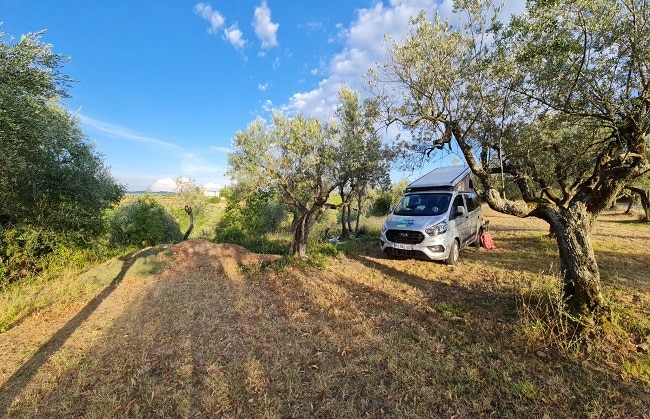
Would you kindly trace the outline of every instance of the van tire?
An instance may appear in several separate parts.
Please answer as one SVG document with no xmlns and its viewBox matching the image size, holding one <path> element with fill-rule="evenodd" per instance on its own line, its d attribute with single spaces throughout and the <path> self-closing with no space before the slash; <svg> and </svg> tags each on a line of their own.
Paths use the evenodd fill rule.
<svg viewBox="0 0 650 419">
<path fill-rule="evenodd" d="M 458 242 L 457 240 L 454 240 L 451 245 L 448 257 L 445 261 L 446 265 L 451 266 L 452 266 L 456 265 L 459 259 L 460 253 Z"/>
</svg>

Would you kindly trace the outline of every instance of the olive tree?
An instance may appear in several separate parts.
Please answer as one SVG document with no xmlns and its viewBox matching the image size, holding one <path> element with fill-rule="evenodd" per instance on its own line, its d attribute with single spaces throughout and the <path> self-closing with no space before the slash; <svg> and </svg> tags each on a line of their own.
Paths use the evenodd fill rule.
<svg viewBox="0 0 650 419">
<path fill-rule="evenodd" d="M 430 151 L 437 152 L 454 142 L 483 186 L 487 203 L 495 210 L 520 217 L 537 217 L 548 222 L 557 242 L 561 264 L 564 297 L 571 313 L 595 318 L 608 312 L 601 291 L 600 276 L 591 241 L 591 232 L 597 216 L 610 205 L 625 184 L 648 170 L 647 142 L 650 106 L 650 6 L 643 0 L 622 0 L 528 1 L 526 12 L 503 25 L 490 1 L 466 0 L 455 2 L 456 12 L 462 12 L 463 23 L 453 26 L 437 17 L 429 21 L 424 13 L 413 19 L 411 33 L 403 40 L 387 40 L 387 59 L 371 72 L 370 85 L 384 105 L 387 120 L 411 130 L 415 143 L 429 143 Z M 519 199 L 503 195 L 505 180 L 517 186 Z"/>
<path fill-rule="evenodd" d="M 341 224 L 343 237 L 352 229 L 350 224 L 351 204 L 356 197 L 358 215 L 356 219 L 355 231 L 358 231 L 359 216 L 361 212 L 363 199 L 367 188 L 377 186 L 384 186 L 390 184 L 389 172 L 391 159 L 393 154 L 391 149 L 383 145 L 382 140 L 377 131 L 376 127 L 380 120 L 379 105 L 378 101 L 372 98 L 361 101 L 360 94 L 346 86 L 342 86 L 338 93 L 340 104 L 335 113 L 337 123 L 336 127 L 339 138 L 338 152 L 337 175 L 339 181 L 338 190 L 342 200 L 341 207 L 342 211 Z"/>
<path fill-rule="evenodd" d="M 187 229 L 183 236 L 183 240 L 187 240 L 194 229 L 194 219 L 200 215 L 205 209 L 208 203 L 208 201 L 201 187 L 197 186 L 195 179 L 181 177 L 177 177 L 174 181 L 176 186 L 176 196 L 182 207 L 189 217 L 189 224 Z"/>
<path fill-rule="evenodd" d="M 15 44 L 0 33 L 0 226 L 7 228 L 20 224 L 44 227 L 52 231 L 69 234 L 73 231 L 80 240 L 92 237 L 102 232 L 104 210 L 122 198 L 123 187 L 117 184 L 104 164 L 102 155 L 97 153 L 80 128 L 77 118 L 65 109 L 59 101 L 67 96 L 66 90 L 71 80 L 60 71 L 66 58 L 51 51 L 51 46 L 40 42 L 41 33 L 24 35 Z"/>
<path fill-rule="evenodd" d="M 272 117 L 272 126 L 268 126 L 264 120 L 259 118 L 250 123 L 245 131 L 237 132 L 233 141 L 234 150 L 228 158 L 230 168 L 228 173 L 238 184 L 246 187 L 251 191 L 276 189 L 281 191 L 283 202 L 293 214 L 292 227 L 292 238 L 290 252 L 292 256 L 306 257 L 307 242 L 312 227 L 323 212 L 330 193 L 336 188 L 338 181 L 335 175 L 337 137 L 332 130 L 318 119 L 299 116 L 291 119 L 276 110 Z"/>
</svg>

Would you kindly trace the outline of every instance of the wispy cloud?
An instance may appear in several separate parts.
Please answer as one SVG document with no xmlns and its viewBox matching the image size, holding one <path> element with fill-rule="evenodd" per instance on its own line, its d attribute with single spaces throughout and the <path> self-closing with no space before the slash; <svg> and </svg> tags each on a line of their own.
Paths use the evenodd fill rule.
<svg viewBox="0 0 650 419">
<path fill-rule="evenodd" d="M 279 24 L 271 22 L 271 9 L 267 6 L 266 1 L 263 1 L 261 5 L 255 9 L 254 16 L 253 27 L 255 33 L 262 43 L 261 47 L 263 50 L 267 50 L 278 45 L 277 36 L 277 32 L 279 28 Z"/>
<path fill-rule="evenodd" d="M 217 11 L 212 9 L 211 5 L 204 3 L 197 3 L 194 8 L 194 12 L 209 22 L 211 26 L 208 30 L 209 33 L 215 33 L 223 27 L 225 23 L 225 18 Z"/>
<path fill-rule="evenodd" d="M 227 147 L 211 146 L 209 150 L 214 151 L 227 154 L 233 151 L 233 150 Z"/>
<path fill-rule="evenodd" d="M 194 7 L 194 12 L 205 20 L 209 22 L 210 26 L 208 29 L 208 33 L 213 34 L 221 33 L 221 37 L 232 45 L 236 49 L 240 49 L 244 47 L 246 43 L 243 33 L 238 27 L 236 22 L 225 29 L 226 19 L 219 11 L 213 9 L 211 5 L 206 3 L 197 3 Z"/>
<path fill-rule="evenodd" d="M 141 142 L 176 150 L 182 150 L 181 147 L 169 142 L 145 136 L 135 133 L 129 129 L 108 123 L 91 118 L 83 115 L 79 115 L 81 123 L 87 127 L 94 129 L 102 133 L 110 136 L 127 140 Z"/>
<path fill-rule="evenodd" d="M 206 161 L 204 154 L 196 153 L 185 153 L 181 159 L 181 173 L 193 178 L 209 176 L 210 177 L 214 177 L 222 174 L 225 172 L 225 168 L 220 165 L 216 165 L 211 161 Z"/>
</svg>

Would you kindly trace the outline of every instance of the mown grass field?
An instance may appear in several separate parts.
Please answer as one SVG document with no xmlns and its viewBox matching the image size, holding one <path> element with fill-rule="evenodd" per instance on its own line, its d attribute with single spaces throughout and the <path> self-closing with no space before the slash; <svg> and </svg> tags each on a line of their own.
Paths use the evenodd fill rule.
<svg viewBox="0 0 650 419">
<path fill-rule="evenodd" d="M 593 238 L 601 271 L 604 293 L 613 310 L 615 323 L 586 342 L 561 335 L 567 328 L 557 318 L 558 261 L 555 243 L 546 237 L 547 227 L 542 221 L 516 219 L 485 210 L 497 250 L 466 249 L 457 267 L 422 261 L 385 259 L 372 239 L 344 244 L 340 253 L 317 267 L 250 253 L 243 248 L 195 239 L 173 246 L 161 246 L 113 260 L 83 274 L 81 281 L 102 281 L 103 287 L 83 301 L 55 304 L 28 317 L 0 335 L 0 414 L 16 417 L 478 417 L 650 417 L 650 246 L 650 226 L 636 223 L 634 218 L 611 210 L 600 218 Z"/>
</svg>

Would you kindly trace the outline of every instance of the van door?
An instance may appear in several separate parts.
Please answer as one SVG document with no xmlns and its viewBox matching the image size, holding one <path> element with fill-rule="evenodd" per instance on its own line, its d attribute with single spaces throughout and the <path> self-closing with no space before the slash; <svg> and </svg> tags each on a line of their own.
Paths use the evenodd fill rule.
<svg viewBox="0 0 650 419">
<path fill-rule="evenodd" d="M 468 240 L 479 240 L 479 238 L 475 237 L 478 233 L 482 223 L 482 218 L 480 214 L 480 201 L 477 195 L 473 194 L 464 194 L 466 206 L 468 214 L 467 227 L 468 225 Z"/>
<path fill-rule="evenodd" d="M 450 212 L 450 221 L 455 224 L 457 231 L 458 236 L 461 242 L 461 248 L 464 247 L 469 237 L 471 229 L 471 224 L 468 220 L 467 208 L 464 201 L 462 194 L 458 194 L 455 198 L 452 205 Z M 462 207 L 465 208 L 465 214 L 458 214 L 458 207 Z"/>
</svg>

